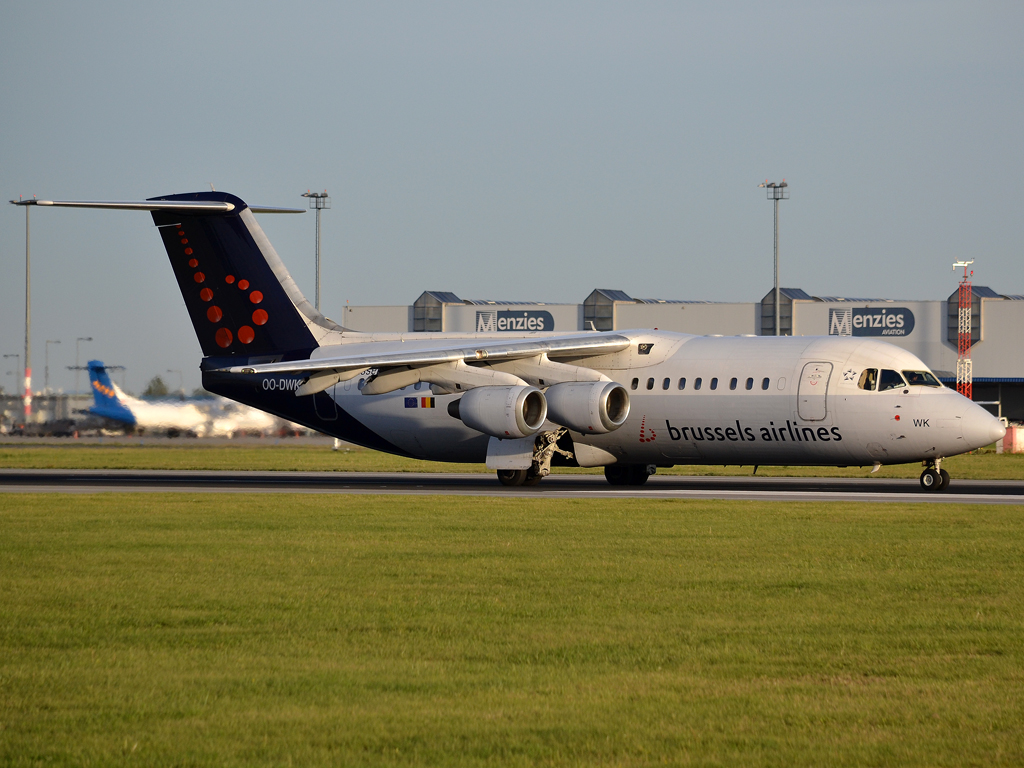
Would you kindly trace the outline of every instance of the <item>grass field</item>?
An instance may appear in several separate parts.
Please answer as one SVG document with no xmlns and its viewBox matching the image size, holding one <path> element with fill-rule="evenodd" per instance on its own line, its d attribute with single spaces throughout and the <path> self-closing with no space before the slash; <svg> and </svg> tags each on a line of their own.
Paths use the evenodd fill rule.
<svg viewBox="0 0 1024 768">
<path fill-rule="evenodd" d="M 268 443 L 260 446 L 207 446 L 195 441 L 183 441 L 171 446 L 165 441 L 153 440 L 140 445 L 78 445 L 71 443 L 62 446 L 0 445 L 0 467 L 17 468 L 106 469 L 283 470 L 385 472 L 492 472 L 481 464 L 453 464 L 419 461 L 362 449 L 334 451 L 327 448 Z M 949 458 L 942 464 L 956 479 L 1024 479 L 1024 454 L 996 454 L 992 449 L 982 452 Z M 790 467 L 761 467 L 757 473 L 764 476 L 864 477 L 869 475 L 870 468 Z M 692 475 L 750 475 L 753 468 L 696 465 L 660 469 L 659 474 Z M 871 477 L 886 478 L 917 478 L 922 470 L 919 463 L 884 467 Z M 572 469 L 555 467 L 554 473 L 602 473 L 600 469 Z"/>
<path fill-rule="evenodd" d="M 138 495 L 0 495 L 0 763 L 7 765 L 650 765 L 1019 765 L 1024 762 L 1024 508 L 1004 506 L 805 504 L 651 501 L 553 501 L 450 498 Z"/>
</svg>

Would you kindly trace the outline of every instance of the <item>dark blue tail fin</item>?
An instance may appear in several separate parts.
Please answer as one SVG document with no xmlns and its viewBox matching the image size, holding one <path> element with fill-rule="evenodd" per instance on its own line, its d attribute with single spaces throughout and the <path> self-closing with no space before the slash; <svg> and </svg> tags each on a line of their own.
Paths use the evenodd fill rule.
<svg viewBox="0 0 1024 768">
<path fill-rule="evenodd" d="M 342 329 L 316 311 L 300 292 L 244 201 L 219 191 L 157 197 L 151 200 L 192 202 L 205 201 L 228 202 L 234 207 L 230 212 L 212 212 L 157 210 L 151 214 L 160 230 L 169 258 L 205 356 L 256 356 L 313 350 L 326 332 Z"/>
<path fill-rule="evenodd" d="M 94 405 L 88 412 L 98 416 L 116 421 L 134 425 L 136 421 L 135 417 L 131 410 L 119 399 L 103 363 L 97 360 L 88 361 L 88 367 L 90 382 L 94 398 Z"/>
</svg>

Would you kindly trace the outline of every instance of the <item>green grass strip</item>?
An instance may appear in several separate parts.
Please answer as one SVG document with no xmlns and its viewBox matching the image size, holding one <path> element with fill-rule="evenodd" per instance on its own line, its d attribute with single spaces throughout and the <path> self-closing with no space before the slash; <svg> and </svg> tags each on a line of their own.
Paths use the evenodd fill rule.
<svg viewBox="0 0 1024 768">
<path fill-rule="evenodd" d="M 141 494 L 80 496 L 0 495 L 0 764 L 7 765 L 703 765 L 1018 765 L 1024 762 L 1024 508 L 1007 506 L 798 504 L 698 501 L 574 501 L 338 496 Z"/>
</svg>

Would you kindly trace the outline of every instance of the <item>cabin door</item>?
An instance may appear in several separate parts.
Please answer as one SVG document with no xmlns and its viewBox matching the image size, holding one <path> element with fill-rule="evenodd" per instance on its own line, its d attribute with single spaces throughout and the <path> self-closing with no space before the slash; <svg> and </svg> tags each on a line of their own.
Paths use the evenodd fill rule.
<svg viewBox="0 0 1024 768">
<path fill-rule="evenodd" d="M 811 362 L 804 365 L 801 375 L 798 390 L 798 415 L 801 420 L 810 421 L 824 421 L 827 417 L 827 390 L 833 366 L 827 362 Z"/>
</svg>

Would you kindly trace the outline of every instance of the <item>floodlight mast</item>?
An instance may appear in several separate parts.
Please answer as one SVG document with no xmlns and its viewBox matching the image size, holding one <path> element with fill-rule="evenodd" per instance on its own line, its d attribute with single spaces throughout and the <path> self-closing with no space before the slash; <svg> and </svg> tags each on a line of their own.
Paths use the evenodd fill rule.
<svg viewBox="0 0 1024 768">
<path fill-rule="evenodd" d="M 957 391 L 969 399 L 973 399 L 973 374 L 971 354 L 972 320 L 973 299 L 972 284 L 973 270 L 968 271 L 968 267 L 975 262 L 971 260 L 955 262 L 952 267 L 954 272 L 959 268 L 963 268 L 964 272 L 959 285 L 958 328 L 958 355 L 956 372 L 957 380 Z"/>
<path fill-rule="evenodd" d="M 331 208 L 331 201 L 325 189 L 322 193 L 312 193 L 309 191 L 300 195 L 309 199 L 309 209 L 316 209 L 316 262 L 315 307 L 317 311 L 320 311 L 321 276 L 321 223 L 320 218 L 321 210 Z"/>
<path fill-rule="evenodd" d="M 783 179 L 781 183 L 769 183 L 767 179 L 758 188 L 767 188 L 767 199 L 774 201 L 774 335 L 778 336 L 782 335 L 780 325 L 780 298 L 779 265 L 779 201 L 789 199 L 788 183 Z"/>
<path fill-rule="evenodd" d="M 9 200 L 11 204 L 24 206 L 26 215 L 25 225 L 26 229 L 26 247 L 25 256 L 26 272 L 25 289 L 26 293 L 25 312 L 25 342 L 24 383 L 24 415 L 26 422 L 31 418 L 32 395 L 31 384 L 31 343 L 30 339 L 31 325 L 31 316 L 30 263 L 30 208 L 35 202 L 35 197 L 31 200 L 23 200 L 20 196 L 18 200 Z"/>
</svg>

